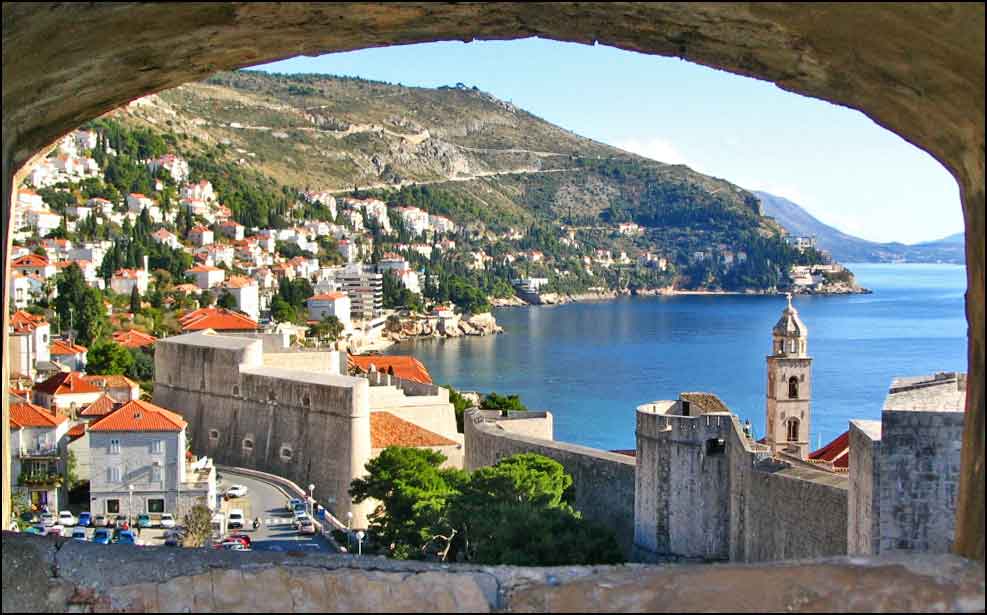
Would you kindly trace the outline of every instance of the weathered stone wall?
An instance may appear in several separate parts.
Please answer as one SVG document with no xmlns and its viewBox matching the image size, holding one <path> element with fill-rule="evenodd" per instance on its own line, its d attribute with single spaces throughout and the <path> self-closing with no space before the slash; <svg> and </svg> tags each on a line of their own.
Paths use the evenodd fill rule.
<svg viewBox="0 0 987 615">
<path fill-rule="evenodd" d="M 962 412 L 886 411 L 882 412 L 882 428 L 880 452 L 880 553 L 896 550 L 913 550 L 940 553 L 949 552 L 955 537 L 955 525 L 961 452 L 959 444 L 963 438 L 964 416 Z"/>
<path fill-rule="evenodd" d="M 747 531 L 750 537 L 747 561 L 777 561 L 791 559 L 804 559 L 847 554 L 847 493 L 845 477 L 818 470 L 799 468 L 773 462 L 769 460 L 755 466 L 751 479 L 751 488 L 746 500 L 749 509 Z"/>
<path fill-rule="evenodd" d="M 880 519 L 880 474 L 879 470 L 881 447 L 881 440 L 880 436 L 881 424 L 877 421 L 850 420 L 849 437 L 850 456 L 848 476 L 848 522 L 847 553 L 851 555 L 875 555 L 879 553 Z"/>
<path fill-rule="evenodd" d="M 193 451 L 213 457 L 218 464 L 251 468 L 283 476 L 299 484 L 311 484 L 334 500 L 333 512 L 339 516 L 353 511 L 355 527 L 365 526 L 370 504 L 353 505 L 347 492 L 352 479 L 364 473 L 364 465 L 370 458 L 368 383 L 361 378 L 283 369 L 262 365 L 262 341 L 219 336 L 192 341 L 188 336 L 159 340 L 155 353 L 156 377 L 154 402 L 180 413 L 188 420 Z"/>
<path fill-rule="evenodd" d="M 635 460 L 628 456 L 566 443 L 523 436 L 498 428 L 498 412 L 481 411 L 468 409 L 464 424 L 465 448 L 465 469 L 469 470 L 492 465 L 501 459 L 519 453 L 537 453 L 558 461 L 572 477 L 573 506 L 583 514 L 584 518 L 601 523 L 613 530 L 625 555 L 630 556 L 634 530 Z"/>
<path fill-rule="evenodd" d="M 770 612 L 984 611 L 984 565 L 945 555 L 871 559 L 836 559 L 784 564 L 693 566 L 631 566 L 555 568 L 476 567 L 309 554 L 244 553 L 105 545 L 2 533 L 2 612 L 351 612 L 681 612 L 685 611 Z"/>
</svg>

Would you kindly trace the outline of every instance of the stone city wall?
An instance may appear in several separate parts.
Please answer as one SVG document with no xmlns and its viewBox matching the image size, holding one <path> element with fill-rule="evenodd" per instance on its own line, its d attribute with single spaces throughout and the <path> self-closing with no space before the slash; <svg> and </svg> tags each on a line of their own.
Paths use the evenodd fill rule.
<svg viewBox="0 0 987 615">
<path fill-rule="evenodd" d="M 960 473 L 961 444 L 963 440 L 964 412 L 886 411 L 882 413 L 880 477 L 880 553 L 896 550 L 913 550 L 940 553 L 949 553 L 954 540 Z"/>
<path fill-rule="evenodd" d="M 613 530 L 625 555 L 630 557 L 634 531 L 635 459 L 628 456 L 566 443 L 523 436 L 500 428 L 499 412 L 474 410 L 468 410 L 465 420 L 465 469 L 469 470 L 492 465 L 501 459 L 518 453 L 537 453 L 558 461 L 572 477 L 573 506 L 587 519 L 603 524 Z M 517 413 L 517 418 L 532 419 L 531 413 Z"/>
<path fill-rule="evenodd" d="M 851 420 L 849 430 L 849 445 L 850 449 L 848 497 L 848 524 L 847 551 L 848 555 L 877 555 L 880 551 L 880 514 L 880 475 L 879 468 L 881 444 L 881 425 L 880 421 Z"/>
<path fill-rule="evenodd" d="M 67 539 L 2 533 L 2 612 L 410 612 L 683 612 L 687 611 L 760 612 L 934 611 L 973 612 L 984 610 L 984 564 L 948 555 L 920 555 L 747 565 L 714 565 L 566 567 L 548 568 L 494 567 L 395 561 L 347 555 L 248 553 L 84 543 Z"/>
</svg>

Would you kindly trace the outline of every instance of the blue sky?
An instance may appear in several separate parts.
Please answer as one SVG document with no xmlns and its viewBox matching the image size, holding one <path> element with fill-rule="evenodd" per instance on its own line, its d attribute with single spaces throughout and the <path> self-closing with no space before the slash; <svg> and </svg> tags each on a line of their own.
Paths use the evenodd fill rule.
<svg viewBox="0 0 987 615">
<path fill-rule="evenodd" d="M 773 85 L 674 59 L 645 55 L 606 47 L 527 39 L 518 41 L 432 43 L 290 59 L 256 68 L 286 73 L 320 73 L 356 76 L 410 86 L 433 87 L 463 82 L 511 102 L 547 120 L 582 135 L 665 162 L 686 164 L 698 171 L 723 178 L 749 189 L 767 191 L 797 202 L 822 221 L 844 231 L 870 240 L 912 243 L 940 238 L 963 230 L 958 188 L 949 173 L 934 159 L 856 111 L 786 92 Z"/>
</svg>

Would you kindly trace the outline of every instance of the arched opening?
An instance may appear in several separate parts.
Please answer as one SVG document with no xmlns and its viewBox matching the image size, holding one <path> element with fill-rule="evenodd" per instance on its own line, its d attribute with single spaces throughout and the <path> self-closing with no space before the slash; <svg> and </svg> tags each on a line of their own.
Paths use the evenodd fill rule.
<svg viewBox="0 0 987 615">
<path fill-rule="evenodd" d="M 895 7 L 869 7 L 872 20 L 844 12 L 857 9 L 831 7 L 820 16 L 795 6 L 647 7 L 615 10 L 610 7 L 564 6 L 551 12 L 544 7 L 442 5 L 444 19 L 431 24 L 434 7 L 410 5 L 392 19 L 377 21 L 362 6 L 197 7 L 149 6 L 115 14 L 110 7 L 80 6 L 43 17 L 28 6 L 4 6 L 5 23 L 15 24 L 5 36 L 5 74 L 9 58 L 20 56 L 24 63 L 4 81 L 3 190 L 4 222 L 9 218 L 14 174 L 46 145 L 80 123 L 137 96 L 204 76 L 215 69 L 244 66 L 300 52 L 331 51 L 372 45 L 475 36 L 510 38 L 537 33 L 565 40 L 596 40 L 652 53 L 675 54 L 702 63 L 777 82 L 781 87 L 855 107 L 931 152 L 952 170 L 961 185 L 967 216 L 970 345 L 968 408 L 957 541 L 960 552 L 983 558 L 984 275 L 983 84 L 982 60 L 983 54 L 983 6 L 943 11 L 927 6 L 900 18 Z M 110 30 L 138 22 L 146 24 L 132 41 L 92 41 L 73 35 L 88 19 Z M 938 41 L 949 41 L 970 55 L 920 54 L 899 66 L 887 60 L 896 41 L 906 48 L 939 49 Z M 182 14 L 197 26 L 177 34 L 168 29 L 174 21 L 160 18 Z M 112 58 L 128 78 L 116 79 L 103 58 Z M 66 53 L 74 44 L 88 48 L 88 54 Z M 918 27 L 898 31 L 899 18 Z M 327 28 L 325 24 L 338 22 L 351 28 Z M 211 40 L 209 51 L 202 52 L 202 40 Z M 47 36 L 51 32 L 65 32 L 65 38 Z M 362 32 L 358 38 L 335 33 Z M 860 45 L 844 45 L 847 39 L 859 40 Z M 4 425 L 8 418 L 8 405 L 4 400 Z M 10 483 L 5 465 L 4 488 Z M 4 497 L 5 520 L 10 511 Z"/>
<path fill-rule="evenodd" d="M 797 376 L 791 376 L 788 381 L 788 399 L 799 399 L 799 381 Z"/>
<path fill-rule="evenodd" d="M 791 417 L 786 424 L 786 442 L 799 442 L 799 430 L 800 420 Z"/>
</svg>

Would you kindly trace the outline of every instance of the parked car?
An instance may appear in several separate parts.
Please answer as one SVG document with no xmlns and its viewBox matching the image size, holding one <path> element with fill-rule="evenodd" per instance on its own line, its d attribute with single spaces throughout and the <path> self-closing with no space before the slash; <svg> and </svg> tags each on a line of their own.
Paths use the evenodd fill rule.
<svg viewBox="0 0 987 615">
<path fill-rule="evenodd" d="M 23 533 L 38 535 L 45 535 L 46 531 L 45 527 L 40 525 L 36 525 L 27 528 Z"/>
<path fill-rule="evenodd" d="M 93 518 L 92 525 L 95 527 L 106 527 L 109 525 L 110 521 L 109 517 L 105 515 L 98 514 Z"/>
<path fill-rule="evenodd" d="M 71 512 L 66 510 L 67 511 L 61 511 L 58 516 L 58 523 L 63 526 L 68 527 L 74 527 L 77 523 L 77 519 Z"/>
<path fill-rule="evenodd" d="M 299 534 L 306 535 L 312 535 L 316 534 L 317 530 L 313 520 L 308 517 L 300 519 L 297 525 Z"/>
<path fill-rule="evenodd" d="M 137 520 L 137 526 L 140 528 L 149 528 L 153 526 L 151 518 L 149 514 L 139 514 Z"/>
<path fill-rule="evenodd" d="M 47 527 L 46 531 L 46 535 L 51 536 L 63 536 L 65 533 L 65 528 L 61 525 L 58 524 Z"/>
<path fill-rule="evenodd" d="M 293 523 L 296 528 L 301 520 L 309 517 L 306 511 L 302 510 L 296 510 L 294 513 Z"/>
<path fill-rule="evenodd" d="M 103 527 L 99 527 L 93 532 L 92 542 L 98 544 L 109 544 L 111 541 L 111 531 L 107 528 Z"/>
<path fill-rule="evenodd" d="M 297 505 L 301 504 L 304 508 L 304 501 L 296 498 L 291 498 L 288 502 L 286 506 L 287 511 L 293 513 L 295 510 Z"/>
<path fill-rule="evenodd" d="M 169 529 L 176 527 L 176 523 L 175 519 L 173 515 L 169 513 L 163 513 L 160 517 L 160 525 L 162 528 Z"/>
<path fill-rule="evenodd" d="M 242 509 L 234 509 L 229 512 L 227 523 L 227 527 L 230 529 L 243 529 L 245 520 L 244 514 Z"/>
<path fill-rule="evenodd" d="M 246 497 L 248 490 L 246 486 L 237 484 L 232 486 L 227 489 L 226 494 L 227 498 L 235 498 Z"/>
<path fill-rule="evenodd" d="M 87 539 L 86 531 L 84 527 L 75 527 L 72 531 L 71 535 L 72 539 L 81 541 L 85 542 Z"/>
<path fill-rule="evenodd" d="M 88 527 L 92 525 L 93 521 L 91 513 L 87 511 L 80 512 L 77 526 Z"/>
<path fill-rule="evenodd" d="M 38 522 L 38 518 L 30 511 L 23 511 L 19 516 L 20 520 L 26 523 L 31 524 Z"/>
<path fill-rule="evenodd" d="M 228 536 L 226 540 L 234 540 L 238 541 L 242 543 L 248 547 L 252 546 L 252 539 L 247 535 L 243 533 L 233 533 Z"/>
<path fill-rule="evenodd" d="M 113 524 L 115 529 L 120 530 L 130 530 L 130 525 L 129 520 L 126 516 L 122 515 L 117 515 L 115 519 Z"/>
<path fill-rule="evenodd" d="M 41 525 L 45 527 L 50 527 L 56 524 L 56 517 L 54 513 L 48 512 L 44 512 L 40 515 Z"/>
<path fill-rule="evenodd" d="M 119 544 L 125 544 L 136 545 L 137 543 L 135 534 L 129 530 L 125 530 L 120 532 L 115 541 Z"/>
</svg>

